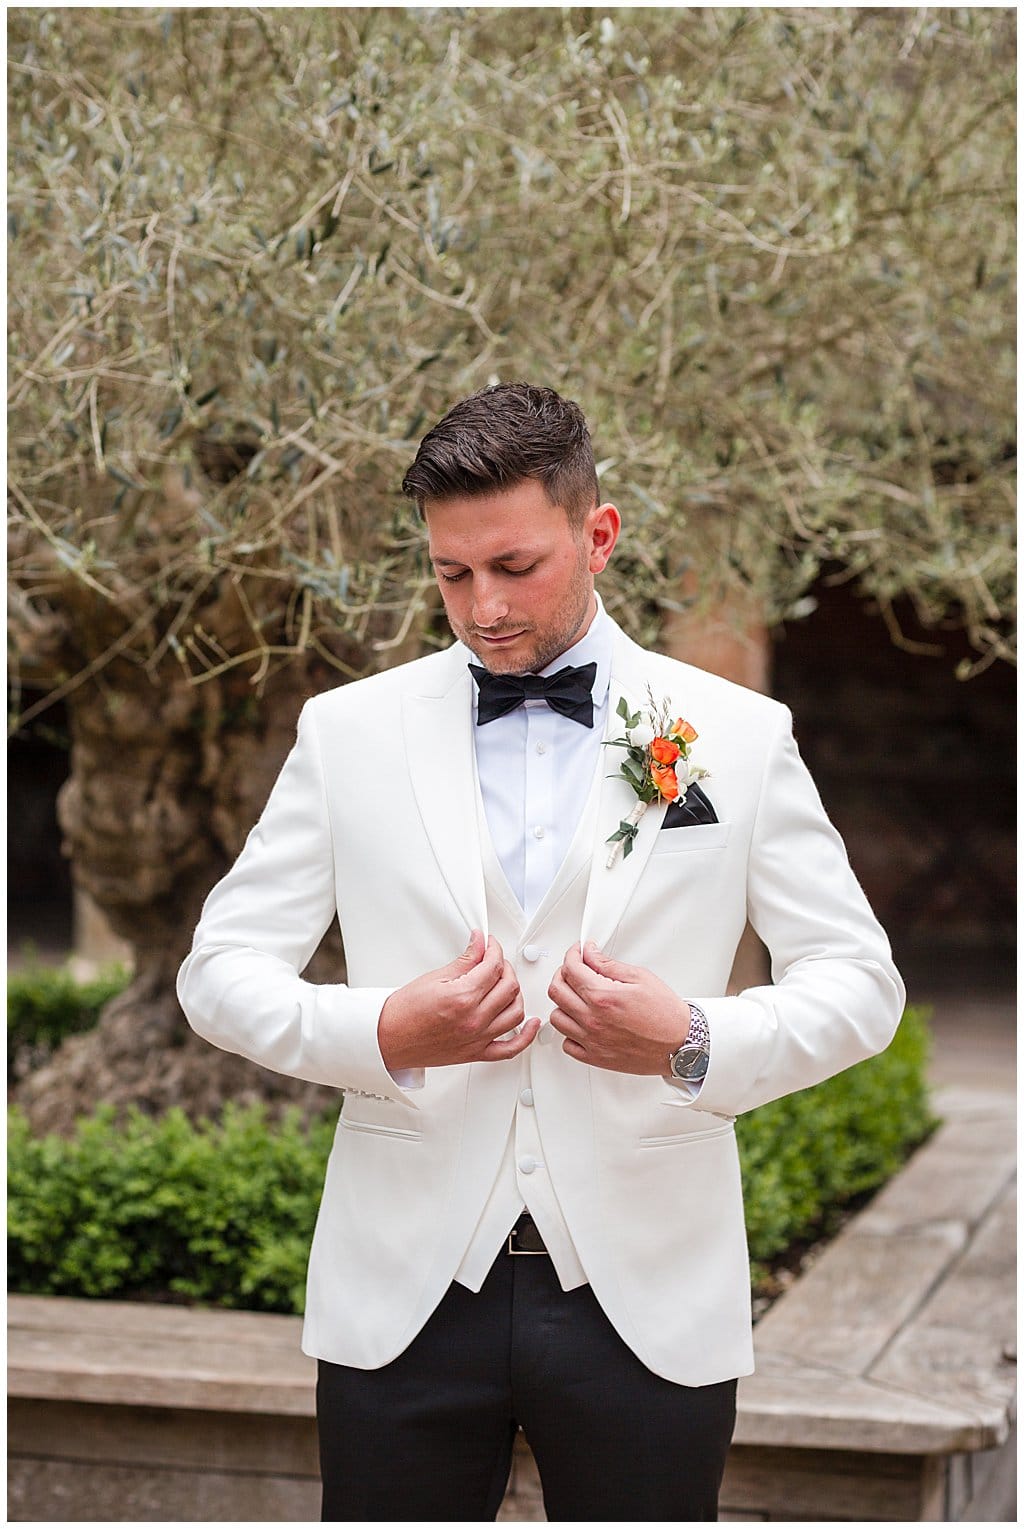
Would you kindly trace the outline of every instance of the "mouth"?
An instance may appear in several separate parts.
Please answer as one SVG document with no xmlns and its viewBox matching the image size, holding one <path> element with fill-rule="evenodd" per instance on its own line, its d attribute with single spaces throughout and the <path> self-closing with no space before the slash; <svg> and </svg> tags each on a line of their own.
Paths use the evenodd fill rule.
<svg viewBox="0 0 1024 1529">
<path fill-rule="evenodd" d="M 511 633 L 498 635 L 490 635 L 478 632 L 476 635 L 478 640 L 489 646 L 498 647 L 510 644 L 525 634 L 525 629 Z"/>
</svg>

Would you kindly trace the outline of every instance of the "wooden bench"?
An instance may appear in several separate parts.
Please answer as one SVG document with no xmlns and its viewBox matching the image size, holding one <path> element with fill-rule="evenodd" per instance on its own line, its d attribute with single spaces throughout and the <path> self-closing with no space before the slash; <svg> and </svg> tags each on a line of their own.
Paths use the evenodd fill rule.
<svg viewBox="0 0 1024 1529">
<path fill-rule="evenodd" d="M 1011 1095 L 945 1094 L 943 1127 L 771 1310 L 756 1329 L 757 1373 L 741 1381 L 737 1427 L 721 1494 L 723 1520 L 1013 1520 L 1014 1315 L 1014 1113 Z M 319 1513 L 312 1363 L 300 1353 L 298 1318 L 142 1304 L 15 1296 L 9 1302 L 9 1517 L 14 1521 L 317 1520 Z M 543 1520 L 540 1492 L 530 1454 L 521 1440 L 501 1518 L 510 1522 Z"/>
</svg>

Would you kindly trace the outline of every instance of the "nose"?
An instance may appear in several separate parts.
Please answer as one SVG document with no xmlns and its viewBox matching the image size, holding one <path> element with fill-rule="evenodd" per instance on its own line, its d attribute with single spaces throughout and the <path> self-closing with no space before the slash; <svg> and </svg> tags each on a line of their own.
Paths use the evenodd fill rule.
<svg viewBox="0 0 1024 1529">
<path fill-rule="evenodd" d="M 498 624 L 506 618 L 509 610 L 508 601 L 494 586 L 480 580 L 474 580 L 472 615 L 473 623 L 479 629 L 484 629 Z"/>
</svg>

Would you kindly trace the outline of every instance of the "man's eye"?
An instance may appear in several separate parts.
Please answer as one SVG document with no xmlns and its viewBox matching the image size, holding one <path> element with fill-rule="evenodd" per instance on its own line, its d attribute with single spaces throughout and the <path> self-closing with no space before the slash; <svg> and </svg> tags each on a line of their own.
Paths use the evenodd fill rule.
<svg viewBox="0 0 1024 1529">
<path fill-rule="evenodd" d="M 524 568 L 516 569 L 509 568 L 502 570 L 514 577 L 526 575 L 533 571 L 536 564 Z"/>
<path fill-rule="evenodd" d="M 465 577 L 465 571 L 452 575 L 439 572 L 438 576 L 443 582 L 454 583 L 458 582 Z"/>
</svg>

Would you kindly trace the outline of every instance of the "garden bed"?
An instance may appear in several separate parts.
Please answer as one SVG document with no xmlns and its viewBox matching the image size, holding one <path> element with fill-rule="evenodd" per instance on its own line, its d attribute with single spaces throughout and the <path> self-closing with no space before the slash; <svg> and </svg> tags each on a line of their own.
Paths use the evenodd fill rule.
<svg viewBox="0 0 1024 1529">
<path fill-rule="evenodd" d="M 259 1108 L 227 1108 L 219 1121 L 193 1123 L 179 1110 L 154 1119 L 136 1112 L 120 1118 L 111 1107 L 78 1122 L 73 1137 L 36 1137 L 16 1108 L 10 1115 L 8 1190 L 8 1279 L 12 1292 L 122 1299 L 183 1300 L 259 1311 L 302 1313 L 307 1254 L 334 1132 L 334 1114 L 305 1122 L 296 1114 L 271 1124 Z M 908 1010 L 888 1051 L 819 1085 L 765 1105 L 737 1121 L 753 1279 L 759 1306 L 784 1288 L 798 1256 L 835 1231 L 844 1214 L 892 1175 L 933 1126 L 924 1082 L 928 1035 L 922 1015 Z"/>
<path fill-rule="evenodd" d="M 722 1519 L 917 1520 L 1012 1518 L 1014 1363 L 1014 1114 L 1012 1097 L 963 1094 L 944 1098 L 945 1124 L 780 1299 L 754 1332 L 758 1372 L 740 1383 L 737 1428 L 722 1490 Z M 299 1352 L 299 1318 L 140 1304 L 14 1296 L 9 1303 L 9 1513 L 11 1520 L 315 1520 L 319 1512 L 314 1415 L 314 1363 Z M 525 1522 L 543 1518 L 533 1461 L 520 1440 L 502 1519 Z"/>
</svg>

